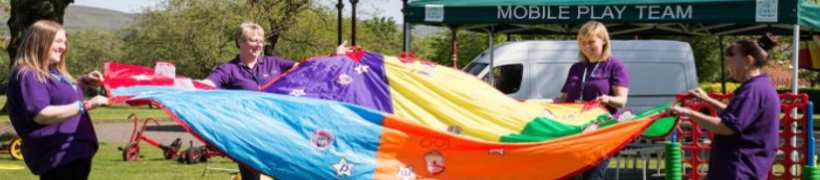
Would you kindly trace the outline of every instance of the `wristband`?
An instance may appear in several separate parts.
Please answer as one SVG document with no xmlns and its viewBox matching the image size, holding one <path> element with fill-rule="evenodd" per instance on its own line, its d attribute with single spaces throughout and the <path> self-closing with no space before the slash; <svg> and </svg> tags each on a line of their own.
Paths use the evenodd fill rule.
<svg viewBox="0 0 820 180">
<path fill-rule="evenodd" d="M 77 101 L 77 103 L 75 104 L 77 104 L 79 109 L 78 114 L 82 115 L 83 114 L 85 113 L 85 103 L 84 103 L 81 101 Z"/>
</svg>

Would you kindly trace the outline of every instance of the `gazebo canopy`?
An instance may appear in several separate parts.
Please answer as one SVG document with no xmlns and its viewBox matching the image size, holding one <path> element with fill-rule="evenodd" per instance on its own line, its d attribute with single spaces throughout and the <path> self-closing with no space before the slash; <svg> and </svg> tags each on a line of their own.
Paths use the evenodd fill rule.
<svg viewBox="0 0 820 180">
<path fill-rule="evenodd" d="M 689 36 L 706 35 L 758 35 L 764 32 L 785 35 L 791 35 L 795 24 L 799 24 L 804 32 L 820 31 L 820 6 L 816 0 L 415 0 L 409 2 L 405 15 L 407 23 L 443 26 L 456 26 L 464 30 L 481 30 L 491 26 L 499 33 L 528 34 L 535 33 L 564 34 L 575 34 L 580 24 L 590 20 L 596 20 L 606 23 L 613 35 L 685 35 Z"/>
</svg>

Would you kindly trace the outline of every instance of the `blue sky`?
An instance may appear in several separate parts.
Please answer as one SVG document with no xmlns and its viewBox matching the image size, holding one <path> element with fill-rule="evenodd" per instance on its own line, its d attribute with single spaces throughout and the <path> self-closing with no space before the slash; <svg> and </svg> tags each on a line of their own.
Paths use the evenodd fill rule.
<svg viewBox="0 0 820 180">
<path fill-rule="evenodd" d="M 387 16 L 391 17 L 398 22 L 401 23 L 401 0 L 360 0 L 357 6 L 358 16 L 366 17 L 379 16 Z M 79 5 L 90 6 L 116 10 L 131 13 L 136 13 L 141 11 L 142 9 L 150 7 L 157 7 L 162 0 L 76 0 L 74 4 Z M 335 7 L 336 0 L 317 0 L 321 4 L 331 7 Z M 351 7 L 348 0 L 344 0 L 346 13 L 345 16 L 349 16 Z"/>
</svg>

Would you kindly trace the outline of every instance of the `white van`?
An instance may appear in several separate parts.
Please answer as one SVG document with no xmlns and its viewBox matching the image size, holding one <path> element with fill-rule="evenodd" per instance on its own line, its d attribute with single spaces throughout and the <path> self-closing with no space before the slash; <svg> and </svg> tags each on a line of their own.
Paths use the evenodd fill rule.
<svg viewBox="0 0 820 180">
<path fill-rule="evenodd" d="M 612 55 L 622 60 L 630 71 L 631 82 L 627 108 L 639 112 L 674 99 L 674 95 L 697 87 L 698 83 L 693 54 L 690 45 L 686 42 L 662 40 L 612 40 Z M 496 73 L 496 88 L 514 98 L 522 100 L 531 99 L 549 99 L 558 97 L 571 65 L 579 60 L 579 50 L 576 41 L 521 41 L 499 44 L 494 51 L 494 65 Z M 489 52 L 485 50 L 462 70 L 485 80 L 488 79 Z"/>
</svg>

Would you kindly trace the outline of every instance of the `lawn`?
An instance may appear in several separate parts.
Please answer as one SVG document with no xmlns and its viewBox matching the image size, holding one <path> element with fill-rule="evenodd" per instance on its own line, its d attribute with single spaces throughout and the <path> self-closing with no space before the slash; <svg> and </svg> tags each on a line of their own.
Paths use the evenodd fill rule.
<svg viewBox="0 0 820 180">
<path fill-rule="evenodd" d="M 106 122 L 121 121 L 125 121 L 130 113 L 137 113 L 138 117 L 153 117 L 167 119 L 168 116 L 160 109 L 149 108 L 145 106 L 137 107 L 130 107 L 123 105 L 114 105 L 116 106 L 105 107 L 101 107 L 90 111 L 92 121 L 97 122 Z M 7 114 L 2 114 L 4 115 L 0 115 L 0 123 L 9 123 L 9 118 Z M 0 96 L 0 108 L 4 105 L 6 101 L 6 96 Z"/>
<path fill-rule="evenodd" d="M 230 179 L 232 174 L 227 170 L 216 170 L 212 168 L 236 170 L 237 166 L 234 162 L 226 158 L 216 157 L 211 159 L 206 163 L 195 164 L 189 165 L 163 159 L 160 149 L 149 146 L 143 146 L 142 151 L 143 159 L 136 161 L 126 162 L 121 159 L 121 152 L 117 148 L 118 144 L 110 144 L 102 143 L 98 152 L 93 160 L 92 170 L 90 175 L 90 179 L 107 179 L 126 180 L 181 179 L 217 179 L 221 180 Z M 29 180 L 34 180 L 39 178 L 31 174 L 28 169 L 18 170 L 4 170 L 0 169 L 0 179 Z M 0 156 L 0 167 L 11 165 L 16 165 L 21 167 L 25 167 L 24 161 L 13 160 L 5 153 Z M 209 168 L 203 177 L 203 172 L 207 166 Z"/>
</svg>

